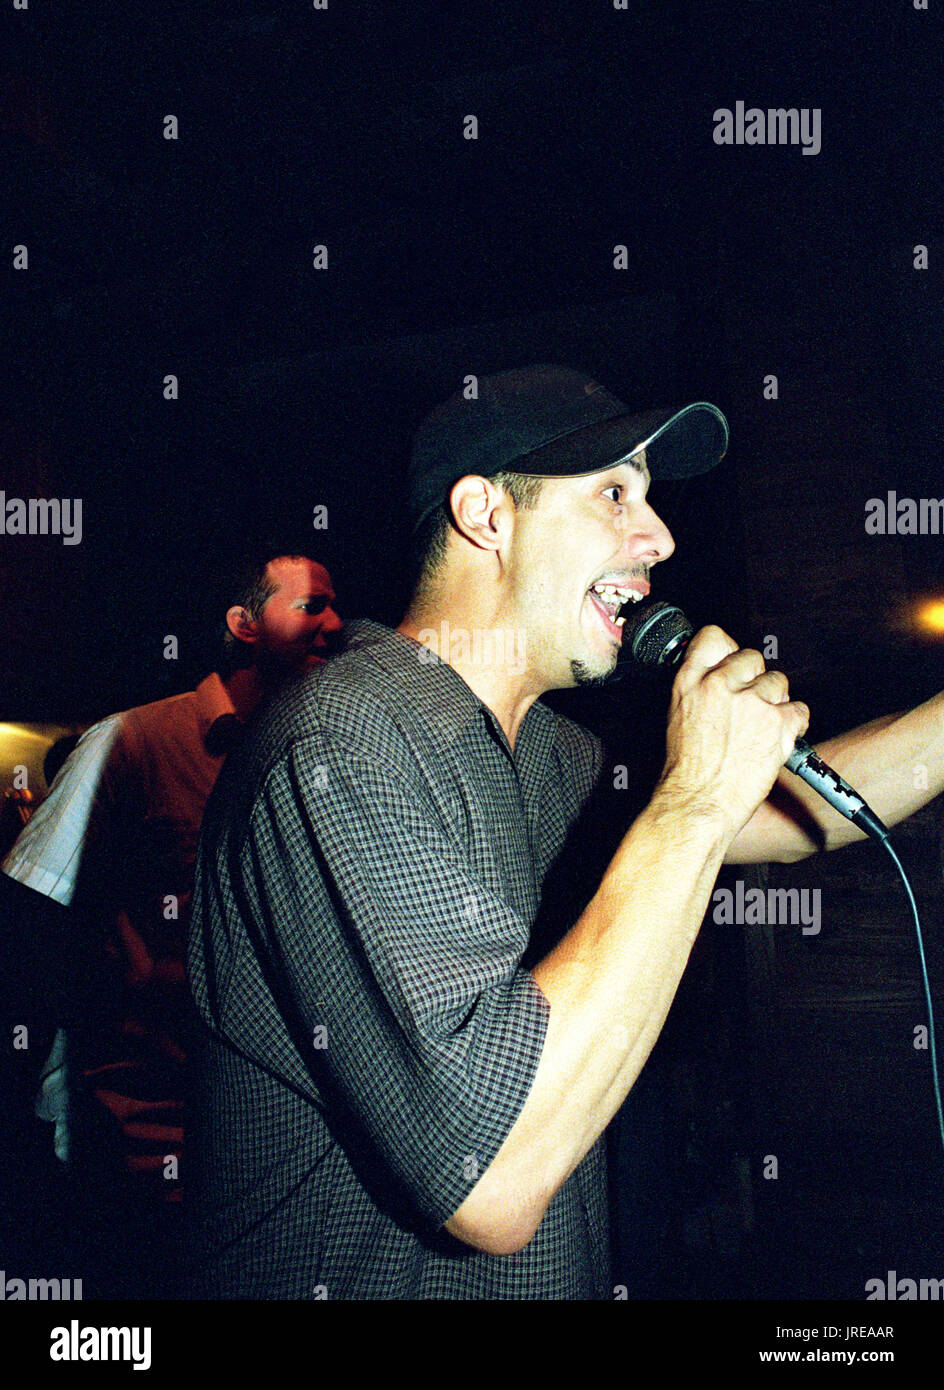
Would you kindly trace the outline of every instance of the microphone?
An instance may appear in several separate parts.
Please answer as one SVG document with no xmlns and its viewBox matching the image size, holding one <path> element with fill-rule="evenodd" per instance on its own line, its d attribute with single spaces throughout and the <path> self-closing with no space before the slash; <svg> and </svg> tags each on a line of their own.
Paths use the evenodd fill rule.
<svg viewBox="0 0 944 1390">
<path fill-rule="evenodd" d="M 649 668 L 661 667 L 673 668 L 680 664 L 694 630 L 684 613 L 675 605 L 659 600 L 627 623 L 624 632 L 624 644 L 628 635 L 631 654 L 636 663 Z M 874 839 L 885 842 L 889 839 L 889 831 L 860 795 L 836 772 L 820 758 L 815 748 L 799 737 L 784 765 L 803 780 L 841 814 Z"/>
</svg>

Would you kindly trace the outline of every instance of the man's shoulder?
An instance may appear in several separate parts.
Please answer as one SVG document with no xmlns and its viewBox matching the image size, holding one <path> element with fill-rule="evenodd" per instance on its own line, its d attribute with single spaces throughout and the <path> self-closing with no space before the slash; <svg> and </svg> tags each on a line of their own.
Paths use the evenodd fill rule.
<svg viewBox="0 0 944 1390">
<path fill-rule="evenodd" d="M 342 737 L 361 736 L 369 742 L 389 738 L 395 728 L 409 721 L 411 713 L 421 720 L 423 704 L 428 698 L 423 679 L 423 668 L 408 640 L 392 630 L 375 623 L 362 620 L 351 624 L 348 638 L 341 653 L 321 670 L 316 677 L 316 702 L 318 718 L 326 732 Z"/>
<path fill-rule="evenodd" d="M 121 711 L 103 717 L 92 724 L 83 732 L 76 745 L 63 764 L 54 782 L 58 782 L 67 769 L 73 770 L 81 766 L 83 762 L 97 756 L 108 747 L 120 731 L 123 715 Z"/>
<path fill-rule="evenodd" d="M 482 708 L 481 702 L 452 667 L 440 661 L 425 648 L 400 634 L 371 621 L 352 622 L 344 652 L 312 676 L 306 677 L 284 695 L 284 711 L 288 718 L 283 733 L 298 738 L 317 729 L 324 736 L 348 743 L 352 750 L 390 762 L 407 757 L 451 744 Z M 593 781 L 600 771 L 603 755 L 600 739 L 581 724 L 539 702 L 540 716 L 552 738 L 555 757 L 580 781 Z"/>
<path fill-rule="evenodd" d="M 202 768 L 204 776 L 213 780 L 224 748 L 211 746 L 208 736 L 221 717 L 237 721 L 234 704 L 223 679 L 217 671 L 211 671 L 195 689 L 126 709 L 120 716 L 120 727 L 115 749 L 115 765 L 122 763 L 124 772 L 137 771 L 162 783 L 171 782 L 180 774 L 189 785 L 191 768 Z"/>
<path fill-rule="evenodd" d="M 267 766 L 287 755 L 293 746 L 307 739 L 324 739 L 347 748 L 352 756 L 407 765 L 416 739 L 426 739 L 441 714 L 431 682 L 414 645 L 392 630 L 370 621 L 350 622 L 345 648 L 324 666 L 283 686 L 256 723 L 252 740 L 257 757 Z"/>
<path fill-rule="evenodd" d="M 45 816 L 58 815 L 62 807 L 80 802 L 87 807 L 91 804 L 105 769 L 121 736 L 123 714 L 115 713 L 102 718 L 88 728 L 79 739 L 75 747 L 61 766 L 40 808 L 46 807 Z"/>
<path fill-rule="evenodd" d="M 194 722 L 197 717 L 197 698 L 196 691 L 191 690 L 128 708 L 119 715 L 122 734 L 126 736 L 132 732 L 143 737 L 159 737 L 180 726 L 182 722 Z"/>
</svg>

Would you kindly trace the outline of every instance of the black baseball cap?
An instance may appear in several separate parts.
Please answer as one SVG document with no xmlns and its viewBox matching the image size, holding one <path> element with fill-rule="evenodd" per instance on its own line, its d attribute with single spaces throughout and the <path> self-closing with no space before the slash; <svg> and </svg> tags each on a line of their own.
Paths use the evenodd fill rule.
<svg viewBox="0 0 944 1390">
<path fill-rule="evenodd" d="M 415 433 L 408 475 L 408 497 L 413 530 L 417 530 L 436 507 L 446 499 L 454 483 L 467 474 L 487 476 L 503 471 L 543 477 L 574 476 L 601 471 L 645 447 L 650 474 L 656 479 L 678 479 L 703 473 L 716 466 L 727 450 L 729 431 L 723 412 L 707 402 L 631 415 L 625 404 L 584 373 L 556 365 L 540 364 L 479 378 L 477 399 L 468 399 L 459 391 L 424 418 Z"/>
</svg>

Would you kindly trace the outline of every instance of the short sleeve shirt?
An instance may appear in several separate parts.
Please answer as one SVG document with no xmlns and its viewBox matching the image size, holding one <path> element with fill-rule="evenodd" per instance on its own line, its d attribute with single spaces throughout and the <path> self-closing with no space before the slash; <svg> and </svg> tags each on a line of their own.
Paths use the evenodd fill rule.
<svg viewBox="0 0 944 1390">
<path fill-rule="evenodd" d="M 225 769 L 207 808 L 198 858 L 189 957 L 191 987 L 206 1025 L 194 1117 L 201 1260 L 198 1292 L 211 1297 L 369 1299 L 580 1299 L 606 1296 L 608 1275 L 603 1142 L 598 1142 L 554 1197 L 531 1243 L 513 1256 L 492 1256 L 455 1241 L 443 1228 L 496 1155 L 529 1094 L 544 1042 L 550 1006 L 522 962 L 547 875 L 565 844 L 600 772 L 600 747 L 591 735 L 537 702 L 525 717 L 512 752 L 497 722 L 454 669 L 408 638 L 371 623 L 354 623 L 343 655 L 282 693 Z"/>
<path fill-rule="evenodd" d="M 50 790 L 3 861 L 2 868 L 7 875 L 37 892 L 63 905 L 69 905 L 73 898 L 89 823 L 99 785 L 121 722 L 121 715 L 112 715 L 89 728 L 61 768 Z"/>
</svg>

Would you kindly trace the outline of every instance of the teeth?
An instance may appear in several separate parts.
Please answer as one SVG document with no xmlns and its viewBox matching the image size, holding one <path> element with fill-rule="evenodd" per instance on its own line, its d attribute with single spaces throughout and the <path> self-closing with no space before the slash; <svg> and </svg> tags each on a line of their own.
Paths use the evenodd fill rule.
<svg viewBox="0 0 944 1390">
<path fill-rule="evenodd" d="M 621 603 L 631 602 L 636 603 L 640 602 L 643 596 L 639 591 L 633 588 L 619 586 L 611 584 L 599 584 L 591 586 L 594 592 L 605 598 L 619 597 Z"/>
</svg>

